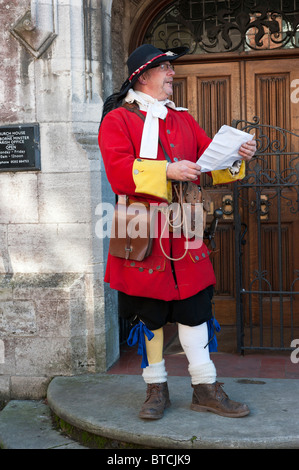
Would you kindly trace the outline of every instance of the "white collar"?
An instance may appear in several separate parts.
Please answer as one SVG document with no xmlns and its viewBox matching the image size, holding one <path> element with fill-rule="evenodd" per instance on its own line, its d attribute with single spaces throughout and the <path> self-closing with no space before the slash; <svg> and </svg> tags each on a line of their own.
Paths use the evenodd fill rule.
<svg viewBox="0 0 299 470">
<path fill-rule="evenodd" d="M 147 111 L 150 106 L 153 105 L 160 107 L 168 105 L 169 106 L 175 108 L 175 104 L 171 101 L 168 99 L 164 99 L 166 100 L 159 101 L 151 96 L 140 91 L 136 91 L 130 88 L 126 96 L 125 101 L 131 103 L 135 100 L 139 105 L 140 109 L 144 111 Z M 166 110 L 166 115 L 167 113 L 167 108 Z"/>
<path fill-rule="evenodd" d="M 175 104 L 170 100 L 166 99 L 167 100 L 160 101 L 142 92 L 129 89 L 124 101 L 131 103 L 135 101 L 138 103 L 140 110 L 147 112 L 143 130 L 140 151 L 140 158 L 156 159 L 158 150 L 159 123 L 158 119 L 165 119 L 168 113 L 167 106 L 178 111 L 185 110 L 187 108 L 176 108 Z"/>
</svg>

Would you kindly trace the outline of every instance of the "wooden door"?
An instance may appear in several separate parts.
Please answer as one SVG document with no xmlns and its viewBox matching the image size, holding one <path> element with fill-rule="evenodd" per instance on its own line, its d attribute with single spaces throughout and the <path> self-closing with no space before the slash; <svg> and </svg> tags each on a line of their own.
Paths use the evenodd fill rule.
<svg viewBox="0 0 299 470">
<path fill-rule="evenodd" d="M 292 300 L 290 293 L 291 289 L 298 291 L 299 282 L 293 283 L 298 278 L 299 260 L 299 250 L 297 249 L 299 229 L 298 194 L 298 169 L 299 161 L 298 152 L 299 138 L 287 132 L 282 132 L 263 125 L 259 145 L 261 150 L 258 165 L 260 176 L 256 185 L 256 172 L 252 164 L 253 183 L 247 194 L 248 204 L 243 216 L 247 221 L 248 231 L 246 252 L 247 256 L 245 270 L 245 289 L 264 291 L 262 296 L 256 295 L 251 296 L 251 306 L 244 295 L 245 319 L 250 315 L 253 325 L 260 325 L 262 320 L 264 327 L 279 325 L 286 327 L 299 325 L 299 296 L 295 295 Z M 251 121 L 254 116 L 259 116 L 261 123 L 289 130 L 299 135 L 299 122 L 298 103 L 292 97 L 293 86 L 298 77 L 299 59 L 292 59 L 253 61 L 246 63 L 246 97 L 247 119 Z M 261 208 L 261 213 L 257 213 L 258 204 Z"/>
<path fill-rule="evenodd" d="M 220 63 L 195 64 L 175 66 L 175 73 L 174 100 L 177 105 L 187 107 L 189 111 L 209 136 L 213 137 L 223 124 L 231 125 L 232 119 L 238 119 L 241 115 L 241 104 L 240 67 L 238 62 L 226 62 Z M 213 204 L 209 219 L 212 220 L 212 212 L 219 207 L 225 208 L 227 213 L 219 225 L 216 237 L 217 252 L 211 256 L 217 280 L 214 297 L 217 320 L 223 325 L 234 325 L 236 321 L 235 278 L 235 256 L 232 205 L 231 204 L 233 191 L 231 185 L 223 185 L 211 188 L 211 179 L 206 175 L 201 182 L 211 192 Z"/>
<path fill-rule="evenodd" d="M 278 126 L 299 133 L 298 103 L 291 103 L 292 85 L 297 78 L 296 73 L 299 69 L 299 59 L 291 59 L 247 61 L 242 60 L 233 62 L 187 64 L 175 66 L 174 100 L 177 105 L 186 107 L 211 138 L 223 124 L 231 125 L 233 119 L 246 119 L 251 122 L 255 116 L 259 116 L 262 123 L 272 126 Z M 248 233 L 245 253 L 243 258 L 244 282 L 248 287 L 253 280 L 258 267 L 271 273 L 271 289 L 284 289 L 294 279 L 294 272 L 298 267 L 298 250 L 296 250 L 296 237 L 299 232 L 298 211 L 293 213 L 287 203 L 296 206 L 296 191 L 285 188 L 284 193 L 286 203 L 281 210 L 280 235 L 278 236 L 277 212 L 279 209 L 273 197 L 273 187 L 263 191 L 265 207 L 270 207 L 270 211 L 262 218 L 257 219 L 251 206 L 257 203 L 254 191 L 249 189 L 243 202 L 239 200 L 241 220 L 248 226 Z M 217 252 L 212 258 L 217 280 L 215 295 L 216 316 L 221 325 L 236 325 L 235 272 L 235 248 L 232 206 L 233 192 L 232 185 L 222 185 L 210 188 L 213 202 L 213 208 L 222 207 L 226 212 L 220 224 L 216 238 Z M 263 296 L 264 308 L 273 310 L 278 317 L 281 310 L 281 302 L 288 303 L 286 297 L 277 296 L 278 301 L 269 303 L 269 297 Z M 260 304 L 256 298 L 251 306 L 254 321 L 259 322 Z M 290 136 L 288 143 L 288 152 L 298 145 Z M 276 169 L 277 157 L 270 157 L 269 168 Z M 277 250 L 283 251 L 283 267 L 277 260 Z M 257 249 L 257 235 L 260 231 L 260 242 L 266 247 L 262 250 Z M 291 157 L 286 156 L 280 160 L 287 169 Z M 210 185 L 208 179 L 203 177 L 203 184 Z M 269 138 L 273 138 L 273 131 L 269 131 Z M 248 301 L 245 310 L 248 316 Z M 272 206 L 267 205 L 271 200 Z"/>
</svg>

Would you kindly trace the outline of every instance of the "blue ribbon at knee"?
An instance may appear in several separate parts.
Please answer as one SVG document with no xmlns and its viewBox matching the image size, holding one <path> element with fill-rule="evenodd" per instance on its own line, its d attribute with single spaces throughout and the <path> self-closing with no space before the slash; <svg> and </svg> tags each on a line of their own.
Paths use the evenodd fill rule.
<svg viewBox="0 0 299 470">
<path fill-rule="evenodd" d="M 216 336 L 216 332 L 219 332 L 221 329 L 219 323 L 214 317 L 207 321 L 208 332 L 208 336 L 209 340 L 205 348 L 208 344 L 209 348 L 209 352 L 217 352 L 218 348 L 218 344 Z"/>
<path fill-rule="evenodd" d="M 145 368 L 149 365 L 147 356 L 145 338 L 145 334 L 149 341 L 154 337 L 154 333 L 146 327 L 147 326 L 141 321 L 131 329 L 127 342 L 128 346 L 133 346 L 138 343 L 138 349 L 137 354 L 142 356 L 141 368 Z"/>
</svg>

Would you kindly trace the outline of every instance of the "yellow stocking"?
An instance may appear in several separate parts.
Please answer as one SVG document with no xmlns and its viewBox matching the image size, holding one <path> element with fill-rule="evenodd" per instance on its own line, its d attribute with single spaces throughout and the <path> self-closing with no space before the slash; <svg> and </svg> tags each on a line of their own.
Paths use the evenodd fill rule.
<svg viewBox="0 0 299 470">
<path fill-rule="evenodd" d="M 163 350 L 164 336 L 163 327 L 160 327 L 162 328 L 156 330 L 152 330 L 153 334 L 154 332 L 154 337 L 149 341 L 145 335 L 145 338 L 147 355 L 149 364 L 153 364 L 160 363 L 163 359 Z"/>
</svg>

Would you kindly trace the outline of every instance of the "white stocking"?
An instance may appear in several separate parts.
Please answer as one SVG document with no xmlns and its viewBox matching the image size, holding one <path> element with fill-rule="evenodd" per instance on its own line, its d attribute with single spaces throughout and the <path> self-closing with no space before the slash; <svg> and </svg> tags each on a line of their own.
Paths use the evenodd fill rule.
<svg viewBox="0 0 299 470">
<path fill-rule="evenodd" d="M 167 373 L 165 367 L 165 362 L 164 358 L 161 362 L 152 364 L 143 369 L 143 371 L 142 375 L 144 380 L 147 384 L 156 383 L 162 383 L 167 381 Z"/>
<path fill-rule="evenodd" d="M 191 383 L 194 385 L 206 383 L 214 383 L 216 380 L 216 370 L 213 362 L 210 358 L 209 349 L 207 345 L 208 341 L 208 333 L 207 324 L 205 323 L 195 326 L 188 326 L 178 323 L 178 333 L 180 342 L 189 363 L 188 370 L 191 377 Z"/>
</svg>

